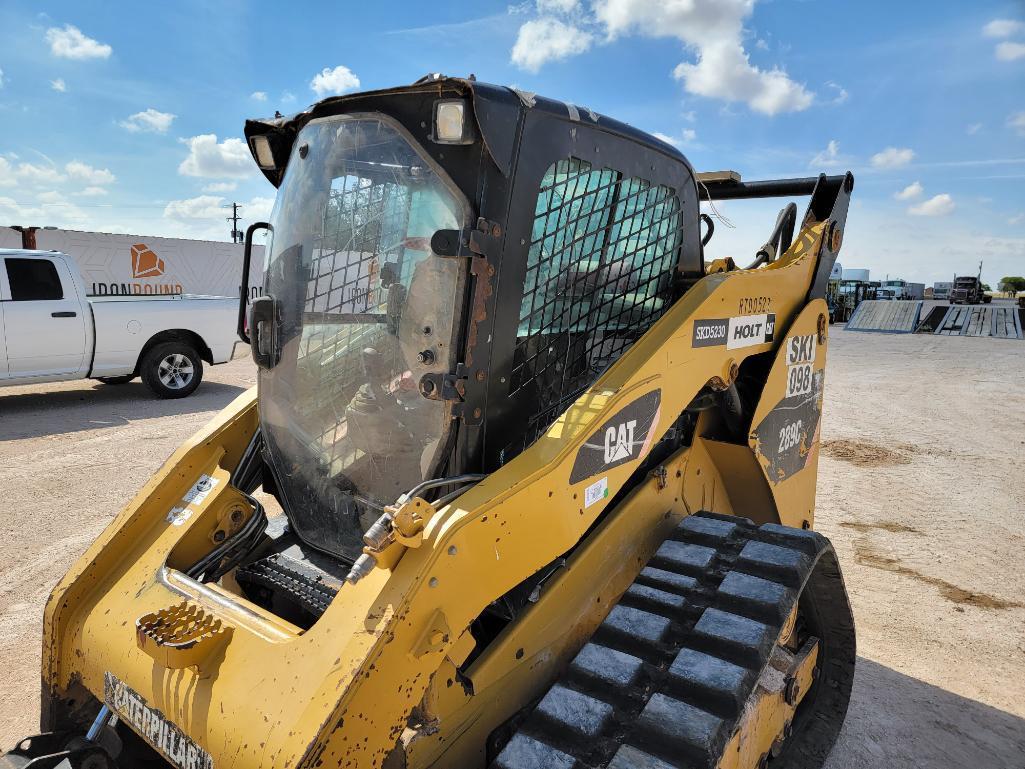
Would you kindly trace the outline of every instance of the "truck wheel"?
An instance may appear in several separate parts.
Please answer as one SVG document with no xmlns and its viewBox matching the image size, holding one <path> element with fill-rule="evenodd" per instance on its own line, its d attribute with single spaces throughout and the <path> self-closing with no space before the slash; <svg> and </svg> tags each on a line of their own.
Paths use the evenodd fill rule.
<svg viewBox="0 0 1025 769">
<path fill-rule="evenodd" d="M 96 380 L 105 385 L 121 385 L 129 383 L 135 378 L 134 374 L 128 375 L 106 377 L 98 377 Z"/>
<path fill-rule="evenodd" d="M 140 372 L 144 383 L 157 397 L 169 399 L 187 397 L 198 387 L 202 379 L 203 371 L 202 361 L 197 351 L 187 344 L 180 342 L 167 342 L 156 345 L 145 354 L 140 367 Z"/>
</svg>

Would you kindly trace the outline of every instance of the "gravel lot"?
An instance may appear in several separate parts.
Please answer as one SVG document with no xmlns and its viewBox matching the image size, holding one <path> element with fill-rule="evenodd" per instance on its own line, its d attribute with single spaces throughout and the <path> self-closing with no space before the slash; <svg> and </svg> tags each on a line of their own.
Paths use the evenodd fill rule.
<svg viewBox="0 0 1025 769">
<path fill-rule="evenodd" d="M 858 625 L 859 657 L 854 699 L 841 740 L 828 764 L 831 769 L 912 766 L 923 768 L 1022 769 L 1025 765 L 1025 521 L 1025 343 L 1019 341 L 868 334 L 834 329 L 829 361 L 816 527 L 832 539 L 841 558 Z M 248 359 L 208 369 L 206 380 L 194 396 L 180 401 L 154 401 L 139 381 L 118 387 L 78 382 L 0 389 L 0 575 L 0 745 L 6 747 L 37 728 L 40 615 L 50 586 L 180 443 L 256 379 Z"/>
</svg>

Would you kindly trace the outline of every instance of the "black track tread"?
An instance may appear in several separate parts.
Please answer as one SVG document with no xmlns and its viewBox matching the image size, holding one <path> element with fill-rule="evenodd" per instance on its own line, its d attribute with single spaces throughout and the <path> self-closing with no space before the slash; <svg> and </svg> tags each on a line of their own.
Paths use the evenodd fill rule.
<svg viewBox="0 0 1025 769">
<path fill-rule="evenodd" d="M 491 765 L 492 769 L 691 769 L 714 767 L 732 734 L 785 623 L 810 578 L 832 596 L 838 590 L 847 599 L 831 544 L 818 533 L 771 524 L 758 527 L 748 519 L 702 512 L 685 518 L 652 558 L 562 676 L 523 721 Z M 784 743 L 792 757 L 784 766 L 816 767 L 828 754 L 846 710 L 853 667 L 853 626 L 848 605 L 839 608 L 822 599 L 806 608 L 822 614 L 823 628 L 835 623 L 837 632 L 819 642 L 839 647 L 839 686 L 814 688 L 807 696 L 825 711 L 813 713 L 808 729 L 812 745 Z"/>
<path fill-rule="evenodd" d="M 254 584 L 284 593 L 305 609 L 316 616 L 322 615 L 337 594 L 337 589 L 330 584 L 315 581 L 298 570 L 289 567 L 285 561 L 276 556 L 271 556 L 239 567 L 236 572 L 236 579 L 243 585 Z"/>
</svg>

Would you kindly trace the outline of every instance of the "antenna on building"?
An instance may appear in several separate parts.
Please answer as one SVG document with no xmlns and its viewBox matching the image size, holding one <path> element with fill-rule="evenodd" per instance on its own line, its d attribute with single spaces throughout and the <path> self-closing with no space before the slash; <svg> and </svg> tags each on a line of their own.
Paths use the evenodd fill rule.
<svg viewBox="0 0 1025 769">
<path fill-rule="evenodd" d="M 239 224 L 240 216 L 239 212 L 241 205 L 235 202 L 230 205 L 233 212 L 232 216 L 226 218 L 226 221 L 232 222 L 231 238 L 233 243 L 240 243 L 244 241 L 244 234 L 239 228 Z M 225 209 L 230 206 L 224 205 Z"/>
</svg>

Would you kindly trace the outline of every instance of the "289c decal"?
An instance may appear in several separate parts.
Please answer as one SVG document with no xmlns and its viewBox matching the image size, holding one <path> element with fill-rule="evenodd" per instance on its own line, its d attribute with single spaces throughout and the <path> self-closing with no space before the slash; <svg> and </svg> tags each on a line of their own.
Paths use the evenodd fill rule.
<svg viewBox="0 0 1025 769">
<path fill-rule="evenodd" d="M 798 420 L 785 426 L 779 431 L 779 442 L 778 451 L 782 453 L 797 445 L 800 441 L 801 434 L 802 420 Z"/>
</svg>

